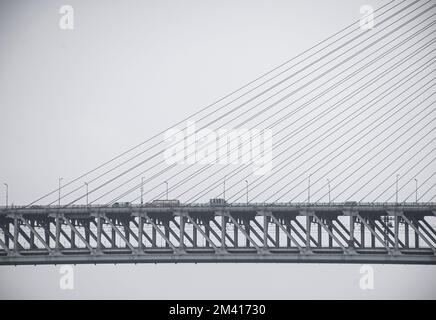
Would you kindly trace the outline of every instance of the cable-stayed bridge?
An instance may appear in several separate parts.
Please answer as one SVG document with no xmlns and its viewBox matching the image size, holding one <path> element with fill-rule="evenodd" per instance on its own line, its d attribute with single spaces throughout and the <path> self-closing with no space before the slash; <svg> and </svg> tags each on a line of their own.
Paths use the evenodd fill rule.
<svg viewBox="0 0 436 320">
<path fill-rule="evenodd" d="M 431 1 L 390 1 L 375 11 L 375 28 L 367 29 L 355 22 L 284 63 L 168 128 L 70 181 L 59 179 L 57 188 L 26 205 L 0 207 L 0 264 L 163 262 L 270 262 L 419 263 L 434 264 L 436 241 L 434 146 L 435 4 Z"/>
</svg>

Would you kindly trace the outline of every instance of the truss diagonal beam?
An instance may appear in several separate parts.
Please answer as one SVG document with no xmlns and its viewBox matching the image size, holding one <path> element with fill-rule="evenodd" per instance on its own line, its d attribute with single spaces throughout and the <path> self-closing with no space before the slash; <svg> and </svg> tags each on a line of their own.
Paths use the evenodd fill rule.
<svg viewBox="0 0 436 320">
<path fill-rule="evenodd" d="M 0 247 L 4 248 L 2 249 L 5 250 L 8 255 L 10 252 L 9 248 L 8 248 L 4 242 L 0 239 Z"/>
<path fill-rule="evenodd" d="M 194 244 L 193 239 L 187 234 L 186 230 L 183 230 L 183 234 L 184 238 L 188 240 L 193 246 Z M 173 222 L 173 223 L 180 232 L 181 227 L 179 223 L 174 219 L 172 219 L 171 222 Z M 178 241 L 180 241 L 180 240 L 179 236 L 174 233 L 173 235 L 178 238 Z M 211 220 L 214 221 L 216 220 Z"/>
<path fill-rule="evenodd" d="M 218 248 L 211 239 L 201 228 L 192 217 L 188 214 L 187 213 L 187 217 L 189 220 L 193 225 L 196 230 L 201 233 L 201 234 L 205 239 L 213 248 L 216 251 L 220 250 Z"/>
<path fill-rule="evenodd" d="M 386 250 L 390 253 L 392 252 L 390 248 L 386 245 L 384 241 L 377 233 L 366 221 L 363 217 L 360 216 L 360 214 L 357 214 L 357 216 L 359 219 L 370 232 L 373 236 L 379 240 L 381 244 L 385 247 Z"/>
<path fill-rule="evenodd" d="M 235 242 L 230 235 L 226 232 L 225 231 L 225 236 L 228 241 L 234 246 L 235 246 Z M 212 221 L 217 228 L 221 228 L 222 226 L 221 227 L 215 219 L 210 220 Z"/>
<path fill-rule="evenodd" d="M 63 218 L 63 221 L 68 225 L 75 235 L 79 236 L 78 237 L 85 245 L 91 252 L 93 252 L 95 251 L 93 247 L 88 242 L 85 238 L 75 227 L 67 218 Z"/>
<path fill-rule="evenodd" d="M 341 249 L 345 252 L 349 251 L 347 249 L 334 234 L 323 222 L 316 214 L 313 214 L 314 219 L 319 223 L 324 230 L 330 235 L 341 248 Z"/>
<path fill-rule="evenodd" d="M 416 234 L 418 234 L 421 239 L 425 241 L 428 246 L 434 251 L 432 252 L 436 252 L 436 250 L 435 248 L 428 240 L 419 230 L 406 216 L 404 213 L 401 213 L 400 215 L 409 226 L 414 230 Z"/>
<path fill-rule="evenodd" d="M 282 224 L 280 224 L 276 217 L 272 214 L 270 216 L 275 225 L 279 226 L 281 229 L 291 241 L 293 241 L 300 251 L 301 252 L 303 252 L 304 251 L 302 247 L 296 240 L 286 229 Z M 297 234 L 299 233 L 297 232 L 296 232 Z M 304 242 L 304 239 L 303 240 Z"/>
<path fill-rule="evenodd" d="M 335 219 L 334 221 L 338 223 L 338 224 L 341 228 L 346 234 L 346 236 L 350 237 L 351 233 L 350 232 L 339 219 Z M 348 240 L 337 227 L 333 224 L 332 225 L 332 226 L 345 241 L 349 241 Z M 362 246 L 361 245 L 359 241 L 354 237 L 353 236 L 354 244 L 358 247 Z"/>
<path fill-rule="evenodd" d="M 135 252 L 135 249 L 130 242 L 123 234 L 113 223 L 108 217 L 104 216 L 103 217 L 104 221 L 108 224 L 110 225 L 110 226 L 126 244 L 130 249 L 133 252 Z"/>
<path fill-rule="evenodd" d="M 226 214 L 227 218 L 228 216 L 230 220 L 231 220 L 235 227 L 236 225 L 237 229 L 239 229 L 249 242 L 259 251 L 260 251 L 260 248 L 250 236 L 246 231 L 230 214 Z"/>
<path fill-rule="evenodd" d="M 53 251 L 50 247 L 44 240 L 41 236 L 27 221 L 28 220 L 21 218 L 23 217 L 18 217 L 29 229 L 38 239 L 43 245 L 47 250 L 47 251 L 51 252 Z"/>
<path fill-rule="evenodd" d="M 255 219 L 253 219 L 253 221 L 257 227 L 265 233 L 266 232 L 268 240 L 270 240 L 273 245 L 274 246 L 278 246 L 278 244 L 276 242 L 271 236 L 268 232 L 268 230 L 265 230 L 265 228 L 261 226 L 259 222 Z"/>
<path fill-rule="evenodd" d="M 376 224 L 375 225 L 377 229 L 381 232 L 383 232 L 385 229 L 388 234 L 388 239 L 389 243 L 393 246 L 395 246 L 395 233 L 390 230 L 389 226 L 387 226 L 385 222 L 381 221 L 383 220 L 379 218 L 375 220 L 380 223 L 384 229 L 384 230 L 381 228 Z M 399 238 L 398 240 L 398 244 L 403 247 L 405 247 L 405 245 Z M 390 237 L 391 235 L 392 237 L 392 238 Z"/>
<path fill-rule="evenodd" d="M 177 252 L 177 249 L 170 240 L 160 228 L 156 224 L 153 220 L 153 219 L 148 216 L 147 213 L 144 213 L 144 216 L 147 222 L 149 222 L 152 226 L 159 234 L 164 240 L 171 248 L 174 252 Z"/>
<path fill-rule="evenodd" d="M 141 231 L 140 231 L 144 237 L 145 237 L 148 242 L 149 240 L 150 245 L 153 246 L 153 241 L 145 231 L 144 229 Z M 138 223 L 134 220 L 132 221 L 136 228 L 138 228 L 139 231 L 140 229 Z M 139 242 L 139 239 L 138 240 Z"/>
</svg>

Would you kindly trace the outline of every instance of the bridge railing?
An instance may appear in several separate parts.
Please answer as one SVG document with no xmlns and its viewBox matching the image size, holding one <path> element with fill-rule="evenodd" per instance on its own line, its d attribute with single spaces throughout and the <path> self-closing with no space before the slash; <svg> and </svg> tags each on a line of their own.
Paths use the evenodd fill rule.
<svg viewBox="0 0 436 320">
<path fill-rule="evenodd" d="M 291 203 L 289 202 L 283 202 L 281 203 L 228 203 L 224 205 L 218 205 L 212 206 L 208 203 L 192 203 L 188 204 L 182 203 L 173 207 L 242 207 L 240 208 L 248 207 L 322 207 L 375 207 L 373 206 L 384 207 L 407 206 L 410 207 L 429 207 L 436 206 L 436 202 L 423 202 L 419 203 L 413 202 L 401 202 L 397 203 L 393 202 L 335 202 L 330 203 L 326 202 L 318 203 L 296 202 Z M 66 206 L 60 205 L 53 205 L 47 206 L 43 205 L 21 206 L 14 205 L 12 206 L 0 206 L 0 210 L 4 210 L 11 209 L 15 210 L 24 209 L 48 209 L 71 208 L 103 208 L 112 207 L 123 208 L 127 207 L 136 208 L 146 208 L 148 207 L 153 208 L 158 207 L 152 203 L 138 204 L 124 204 L 120 206 L 109 206 L 101 204 L 97 205 L 81 205 L 83 204 Z"/>
</svg>

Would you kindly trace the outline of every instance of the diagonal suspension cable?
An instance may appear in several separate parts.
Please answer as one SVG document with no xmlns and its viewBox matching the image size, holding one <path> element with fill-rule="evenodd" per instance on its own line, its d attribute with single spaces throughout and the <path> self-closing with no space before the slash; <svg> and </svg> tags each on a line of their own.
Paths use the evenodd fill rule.
<svg viewBox="0 0 436 320">
<path fill-rule="evenodd" d="M 320 168 L 314 171 L 312 169 L 322 162 L 324 160 L 328 158 L 338 150 L 355 138 L 374 124 L 382 118 L 387 114 L 400 105 L 405 101 L 411 97 L 409 96 L 404 99 L 368 125 L 355 134 L 315 163 L 315 164 L 297 176 L 283 187 L 282 190 L 287 187 L 293 182 L 299 178 L 303 176 L 308 172 L 313 172 L 313 175 L 322 168 Z M 330 161 L 335 159 L 353 146 L 357 142 L 355 142 L 338 153 L 332 158 L 328 160 Z M 288 193 L 294 189 L 299 185 L 304 182 L 304 179 L 292 188 L 283 192 L 284 194 Z M 324 134 L 319 135 L 324 138 L 310 148 L 312 148 L 333 134 L 332 133 L 324 137 Z M 355 128 L 350 128 L 337 139 L 344 137 Z M 385 107 L 391 102 L 403 94 L 403 92 L 391 99 L 388 103 L 384 104 Z M 333 142 L 323 147 L 320 151 L 324 151 L 336 142 Z M 289 165 L 290 161 L 287 161 L 278 171 L 279 171 L 285 168 Z M 365 118 L 362 122 L 370 118 L 370 117 L 378 112 L 378 109 L 371 114 Z M 401 107 L 400 110 L 404 108 L 419 97 L 418 96 L 410 102 Z M 291 202 L 303 193 L 302 191 L 291 199 Z M 330 172 L 340 165 L 337 165 L 322 176 L 324 177 Z M 380 123 L 375 127 L 378 127 L 388 120 L 390 118 L 387 118 Z M 375 102 L 370 105 L 367 109 L 368 109 L 384 98 L 384 97 Z M 426 75 L 413 84 L 415 85 L 420 82 L 424 78 L 429 75 Z M 311 149 L 308 149 L 302 154 L 295 158 L 294 160 L 297 159 L 305 153 Z M 371 132 L 369 131 L 359 138 L 361 139 L 367 135 Z M 282 196 L 281 194 L 274 202 L 277 202 Z M 253 187 L 253 189 L 262 183 L 262 181 Z M 425 92 L 434 87 L 434 85 L 424 91 Z M 263 193 L 261 190 L 255 197 Z M 411 94 L 413 95 L 421 89 L 421 88 Z M 264 200 L 267 201 L 273 196 L 271 196 Z M 307 161 L 311 159 L 316 156 L 311 156 Z M 428 82 L 424 86 L 433 81 L 433 79 Z M 290 159 L 292 157 L 289 157 L 282 162 Z M 374 141 L 376 137 L 375 137 L 369 141 Z M 315 181 L 317 182 L 322 179 L 319 178 Z M 295 167 L 294 169 L 298 168 L 302 165 Z M 237 201 L 240 197 L 234 200 Z M 275 173 L 273 174 L 277 174 L 277 170 Z M 339 124 L 343 123 L 341 121 Z M 311 143 L 314 141 L 312 139 Z"/>
<path fill-rule="evenodd" d="M 358 181 L 361 177 L 365 176 L 382 162 L 390 156 L 402 146 L 400 145 L 375 165 L 365 172 L 365 174 L 361 175 L 359 179 L 356 180 Z M 400 158 L 414 146 L 412 145 L 404 151 L 387 165 L 382 171 L 384 170 L 397 160 Z M 407 142 L 418 133 L 420 132 L 435 120 L 436 118 L 433 118 L 428 124 L 423 127 L 416 133 L 413 136 L 406 140 L 406 142 Z M 436 129 L 434 128 L 427 133 L 417 141 L 414 143 L 416 144 L 420 142 L 431 133 Z M 340 196 L 342 194 L 349 189 L 352 185 L 351 183 L 347 188 L 338 194 L 333 200 Z M 421 149 L 420 148 L 419 153 L 423 148 L 427 147 L 430 143 L 434 141 L 436 138 L 434 138 Z M 361 187 L 348 197 L 348 199 L 354 195 L 359 191 L 360 191 L 362 187 Z M 365 185 L 375 179 L 376 176 L 372 177 Z M 347 178 L 351 176 L 350 174 Z"/>
<path fill-rule="evenodd" d="M 210 167 L 210 165 L 205 168 L 203 168 L 193 173 L 190 177 L 202 172 L 206 170 L 206 169 Z M 395 46 L 395 48 L 406 41 L 414 36 L 420 32 L 416 32 L 415 34 L 411 35 L 408 39 L 404 40 L 399 44 Z M 429 27 L 434 24 L 434 22 L 420 30 L 421 31 L 428 28 Z M 371 63 L 375 61 L 376 60 L 372 60 L 372 61 L 361 68 L 360 70 L 371 64 Z M 280 120 L 275 122 L 275 124 L 283 121 L 285 119 L 281 118 Z M 382 55 L 383 56 L 392 51 L 394 48 L 390 48 L 392 49 Z M 178 173 L 170 177 L 170 179 L 176 176 L 182 172 L 178 172 Z M 217 172 L 221 171 L 226 168 L 224 167 L 222 170 L 216 171 L 212 175 L 216 175 Z M 334 87 L 330 87 L 330 88 L 323 92 L 324 93 L 329 91 L 329 90 Z M 179 182 L 173 187 L 175 188 L 181 183 Z M 273 128 L 274 124 L 269 126 L 269 128 Z M 298 122 L 299 119 L 293 122 L 294 123 Z M 284 117 L 285 118 L 287 118 L 289 114 Z M 185 179 L 189 179 L 189 177 L 183 179 L 186 181 Z M 314 99 L 313 98 L 310 102 L 314 101 Z M 353 71 L 353 75 L 357 72 L 355 71 L 354 73 Z M 137 198 L 135 198 L 133 201 L 137 200 Z M 348 75 L 347 79 L 351 77 L 349 76 Z M 236 172 L 234 171 L 229 174 Z M 334 86 L 335 88 L 338 84 Z M 291 114 L 295 113 L 293 111 Z M 315 108 L 313 111 L 318 108 Z M 330 79 L 330 80 L 334 78 L 334 77 Z M 353 66 L 356 65 L 355 63 Z M 311 92 L 308 93 L 312 93 L 312 90 Z M 298 100 L 302 99 L 300 98 L 301 99 L 296 99 Z M 292 124 L 288 125 L 291 126 Z M 319 96 L 323 94 L 318 95 Z M 307 105 L 306 102 L 305 105 Z M 294 103 L 296 102 L 295 100 Z M 302 107 L 298 108 L 299 109 Z"/>
<path fill-rule="evenodd" d="M 418 198 L 418 200 L 422 199 L 426 194 L 436 186 L 436 183 L 432 185 L 423 195 Z M 435 195 L 426 203 L 431 203 L 431 201 L 436 197 L 436 193 Z"/>
<path fill-rule="evenodd" d="M 406 171 L 406 173 L 403 173 L 401 177 L 400 176 L 399 181 L 411 171 L 426 157 L 423 157 L 420 161 Z M 434 162 L 434 161 L 436 158 L 433 158 L 429 163 L 416 173 L 416 175 L 418 175 Z M 400 191 L 409 183 L 415 178 L 413 177 L 411 177 L 408 181 L 403 184 L 398 190 L 398 192 Z M 391 187 L 395 185 L 395 183 L 393 183 L 384 190 L 384 192 L 387 192 Z M 380 198 L 383 193 L 381 193 L 372 201 L 375 202 Z M 389 202 L 390 199 L 395 196 L 395 193 L 388 198 L 387 198 L 385 202 Z M 377 187 L 381 185 L 382 183 L 377 186 Z"/>
<path fill-rule="evenodd" d="M 333 86 L 330 87 L 316 97 L 318 97 L 336 87 L 352 76 L 356 74 L 360 71 L 363 70 L 377 60 L 377 59 L 373 59 L 368 63 L 355 71 L 349 76 Z M 416 35 L 418 32 L 408 37 L 408 39 L 404 40 L 399 44 L 398 44 L 393 48 L 379 56 L 378 57 L 379 60 L 382 56 L 383 58 L 387 53 L 391 52 L 400 45 L 404 43 Z M 281 122 L 287 118 L 291 115 L 295 113 L 294 109 L 292 112 L 287 114 L 278 121 L 268 127 L 268 128 L 272 128 L 276 124 Z M 212 165 L 207 165 L 209 166 L 204 167 L 190 175 L 190 177 L 194 176 L 208 169 Z M 297 110 L 303 109 L 302 108 L 315 100 L 315 97 L 308 102 L 296 109 Z M 339 76 L 342 72 L 341 73 L 323 83 L 323 84 L 317 87 L 318 88 L 324 84 L 329 82 L 333 79 Z M 290 105 L 303 98 L 313 92 L 313 90 L 307 94 L 291 103 Z M 170 180 L 184 171 L 187 169 L 180 171 L 169 178 Z M 421 31 L 429 27 L 435 23 L 434 22 L 420 30 Z M 178 183 L 173 187 L 172 186 L 171 191 L 177 187 L 180 184 Z M 359 62 L 352 65 L 351 67 L 347 68 L 347 70 L 358 64 Z M 301 118 L 301 116 L 298 120 L 293 121 L 293 123 L 297 123 Z M 128 192 L 135 190 L 136 186 L 130 190 Z M 344 92 L 349 86 L 340 92 Z M 139 198 L 136 198 L 130 202 L 133 202 Z M 318 107 L 310 111 L 312 112 L 318 108 Z M 113 200 L 114 202 L 120 198 L 117 198 Z M 213 175 L 214 175 L 219 171 L 215 171 Z M 127 192 L 121 196 L 129 194 Z M 295 131 L 288 135 L 292 135 Z M 291 124 L 287 126 L 293 126 Z M 339 93 L 335 95 L 336 97 Z M 328 101 L 332 99 L 331 97 Z M 367 57 L 373 54 L 368 55 Z M 358 82 L 354 82 L 354 84 Z M 234 150 L 232 149 L 230 152 Z M 362 59 L 363 60 L 366 58 Z M 360 80 L 363 78 L 359 79 Z"/>
<path fill-rule="evenodd" d="M 410 97 L 407 97 L 388 111 L 355 134 L 350 138 L 321 159 L 294 179 L 289 183 L 285 187 L 289 185 L 298 178 L 304 176 L 309 170 L 315 173 L 321 169 L 321 167 L 314 171 L 310 169 L 312 169 L 338 150 L 352 140 L 371 126 L 391 111 L 408 99 Z M 318 178 L 315 183 L 319 181 L 323 178 L 328 174 L 340 166 L 338 163 L 334 168 L 330 169 L 328 172 L 324 173 L 322 177 Z M 347 148 L 334 156 L 332 160 L 340 156 L 343 152 L 347 150 L 356 143 L 355 141 L 352 145 L 347 147 Z M 304 182 L 304 179 L 292 188 L 284 192 L 285 194 L 288 193 L 294 189 L 299 185 Z M 291 202 L 300 196 L 304 191 L 302 191 L 294 197 L 289 201 Z M 365 143 L 362 147 L 369 144 L 378 137 L 373 137 L 372 139 Z M 406 107 L 412 102 L 418 98 L 418 96 L 411 101 L 404 105 L 400 110 Z M 388 117 L 380 123 L 375 127 L 378 127 L 388 120 Z M 434 87 L 435 85 L 431 86 L 423 92 L 425 92 Z M 360 138 L 362 138 L 366 136 L 371 132 L 369 131 Z M 410 111 L 400 118 L 401 119 L 407 115 L 412 111 Z M 277 202 L 282 196 L 280 196 L 273 202 Z M 423 111 L 417 114 L 411 119 L 412 120 Z M 394 98 L 390 100 L 392 101 L 401 95 L 399 95 Z M 349 166 L 350 167 L 359 161 L 355 161 L 354 163 Z M 350 128 L 344 135 L 351 131 Z M 268 197 L 265 201 L 267 201 L 272 197 Z M 419 105 L 426 101 L 427 99 L 422 102 L 417 105 Z M 377 146 L 384 142 L 382 140 Z M 331 144 L 330 144 L 323 149 L 328 148 Z M 313 193 L 316 194 L 320 189 Z M 412 94 L 414 95 L 419 89 Z M 434 80 L 430 80 L 427 84 Z M 385 106 L 391 102 L 389 101 Z M 428 107 L 423 110 L 424 112 Z"/>
<path fill-rule="evenodd" d="M 404 135 L 410 131 L 413 127 L 412 127 L 408 129 L 398 137 L 391 142 L 395 142 Z M 359 160 L 355 161 L 347 167 L 344 171 L 345 171 L 351 167 L 355 164 L 359 162 L 360 158 Z M 338 165 L 337 165 L 322 176 L 323 177 L 324 177 L 329 173 L 338 167 L 340 166 Z M 412 120 L 418 115 L 433 105 L 430 105 L 424 109 L 410 120 Z M 431 111 L 418 121 L 418 123 L 424 119 L 430 114 L 434 111 Z M 382 141 L 375 146 L 372 148 L 374 149 L 382 144 L 385 141 Z M 330 182 L 340 176 L 339 174 L 332 179 L 328 179 L 330 180 Z M 304 192 L 301 192 L 290 201 L 292 201 Z M 377 156 L 381 154 L 385 150 L 381 150 L 381 151 L 377 153 Z M 320 198 L 319 198 L 315 203 L 319 202 L 321 198 L 325 196 L 327 194 L 325 194 Z M 320 187 L 314 194 L 315 194 L 323 188 Z M 366 146 L 370 143 L 366 143 L 362 146 Z M 371 142 L 376 139 L 374 138 L 369 141 Z M 410 111 L 406 113 L 408 114 L 412 111 Z M 371 160 L 375 158 L 374 156 Z M 366 165 L 369 161 L 365 163 Z M 320 180 L 319 178 L 316 182 Z M 365 153 L 365 155 L 369 153 Z"/>
<path fill-rule="evenodd" d="M 285 139 L 287 137 L 282 138 Z M 232 173 L 231 172 L 231 174 L 232 174 Z"/>
<path fill-rule="evenodd" d="M 52 195 L 78 181 L 102 168 L 134 150 L 160 136 L 167 131 L 178 126 L 179 125 L 202 112 L 207 110 L 229 97 L 242 90 L 248 87 L 252 84 L 276 71 L 282 67 L 303 56 L 307 53 L 325 43 L 355 25 L 356 21 L 336 33 L 313 46 L 271 70 L 263 74 L 254 80 L 248 83 L 243 86 L 211 104 L 194 113 L 163 131 L 142 142 L 91 170 L 70 181 L 59 188 L 55 189 L 25 206 L 28 207 Z M 284 71 L 247 92 L 224 106 L 226 106 L 232 102 L 248 94 L 262 85 L 274 79 L 283 73 Z M 145 151 L 141 153 L 117 166 L 113 169 L 106 172 L 98 177 L 99 178 L 114 170 L 145 152 Z M 383 12 L 377 17 L 380 17 L 405 2 L 407 0 L 404 0 Z M 390 2 L 375 10 L 374 13 L 383 9 L 396 1 L 390 1 Z M 304 61 L 308 59 L 329 46 L 329 44 L 303 60 Z M 71 194 L 76 191 L 80 190 L 82 186 L 75 189 L 71 192 L 62 196 L 61 199 Z M 360 27 L 348 33 L 336 41 L 338 41 L 344 37 L 359 29 Z M 147 149 L 147 151 L 161 143 L 161 140 L 159 143 Z M 203 119 L 219 110 L 215 110 L 215 111 L 202 118 Z M 94 182 L 97 178 L 94 179 L 87 182 Z M 286 71 L 293 67 L 289 67 Z M 417 2 L 416 0 L 413 4 Z"/>
<path fill-rule="evenodd" d="M 421 150 L 416 153 L 400 166 L 395 170 L 393 171 L 397 171 L 399 170 L 405 165 L 413 158 L 418 155 L 419 152 L 423 150 L 422 148 Z M 385 182 L 387 181 L 387 178 L 386 178 L 376 186 L 369 192 L 366 194 L 364 198 L 368 196 L 373 192 L 380 186 Z M 428 156 L 434 151 L 436 150 L 436 148 L 434 148 L 431 150 L 414 165 L 416 166 L 423 160 Z M 414 167 L 408 169 L 405 174 L 406 176 L 413 168 Z M 431 141 L 431 142 L 435 140 L 436 140 L 436 138 Z M 379 197 L 378 195 L 376 199 L 380 198 Z M 426 145 L 426 146 L 430 144 L 430 143 Z M 395 184 L 394 182 L 393 186 Z M 387 190 L 388 189 L 384 190 L 387 191 Z M 418 174 L 420 173 L 419 171 Z"/>
<path fill-rule="evenodd" d="M 417 190 L 411 193 L 402 201 L 405 203 L 406 203 L 406 202 L 411 196 L 416 194 L 416 191 L 417 191 L 429 181 L 436 173 L 436 172 L 432 172 L 434 173 L 431 175 L 423 182 L 417 187 Z M 419 200 L 419 199 L 420 198 L 416 199 Z"/>
<path fill-rule="evenodd" d="M 100 189 L 104 186 L 114 181 L 120 177 L 131 171 L 135 169 L 148 160 L 146 160 L 137 164 L 131 168 L 127 170 L 113 178 L 107 181 L 101 185 L 93 189 L 93 190 L 89 192 L 92 193 Z M 403 26 L 409 23 L 418 17 L 424 14 L 430 10 L 433 9 L 434 5 L 433 5 L 406 22 L 401 25 L 391 32 L 394 32 Z M 424 6 L 425 4 L 424 4 L 408 13 L 404 16 L 389 25 L 392 25 L 411 13 Z M 84 195 L 71 202 L 66 206 L 68 206 L 85 197 L 85 195 Z M 115 191 L 113 188 L 109 193 Z M 362 34 L 355 37 L 356 38 L 360 37 Z M 399 13 L 398 12 L 393 15 L 391 16 L 393 16 Z M 303 68 L 303 69 L 307 69 L 307 66 Z M 334 51 L 338 50 L 337 49 L 337 48 L 333 50 Z M 362 42 L 364 42 L 369 39 L 367 39 Z M 321 58 L 317 60 L 321 60 L 323 58 Z M 143 173 L 140 174 L 136 176 L 137 177 Z M 382 39 L 386 37 L 385 35 Z M 279 100 L 276 104 L 280 102 Z M 114 189 L 117 189 L 120 187 L 118 187 Z M 327 64 L 327 63 L 323 65 L 323 66 Z M 356 47 L 355 45 L 353 48 Z M 343 55 L 342 53 L 340 56 Z M 159 162 L 162 163 L 163 161 Z M 304 78 L 308 76 L 303 77 Z M 427 4 L 428 2 L 425 3 Z M 327 54 L 328 55 L 331 53 Z"/>
<path fill-rule="evenodd" d="M 140 174 L 135 177 L 137 177 L 142 174 L 145 172 L 140 173 Z M 126 182 L 126 183 L 134 179 L 132 177 L 132 179 Z M 409 22 L 413 20 L 414 19 L 407 21 Z M 133 188 L 131 189 L 136 189 L 137 187 Z M 109 191 L 111 192 L 107 192 L 110 193 L 114 190 Z M 396 31 L 398 28 L 395 30 Z"/>
<path fill-rule="evenodd" d="M 421 121 L 426 118 L 429 114 L 433 112 L 435 110 L 431 110 L 430 112 L 423 117 L 414 125 L 408 129 L 392 141 L 391 143 L 395 142 L 413 128 Z M 327 172 L 315 182 L 315 183 L 322 179 L 323 178 L 328 174 L 340 166 L 342 164 L 338 164 L 333 168 L 331 169 Z M 415 118 L 432 105 L 429 105 L 429 106 L 425 108 L 418 113 L 414 115 L 410 120 L 409 118 L 409 122 Z M 358 163 L 363 156 L 361 158 L 355 161 L 349 165 L 342 171 L 345 171 L 352 167 L 354 164 Z M 372 142 L 377 137 L 373 137 L 370 141 L 367 142 L 363 145 L 360 147 L 362 148 Z M 436 93 L 433 93 L 433 94 L 422 101 L 416 106 L 418 106 L 422 104 L 426 101 L 432 96 Z M 371 149 L 374 149 L 381 145 L 386 140 L 382 140 L 375 146 Z M 293 202 L 298 196 L 302 194 L 302 192 L 301 192 L 289 201 Z M 409 110 L 406 114 L 399 119 L 401 119 L 408 115 L 413 110 Z M 334 181 L 341 174 L 337 174 L 333 179 L 329 180 Z M 373 158 L 374 158 L 384 151 L 382 149 L 380 152 L 376 154 Z M 313 194 L 314 194 L 318 193 L 321 189 L 320 187 L 319 189 L 314 192 Z M 434 87 L 434 85 L 432 85 L 432 86 L 424 91 L 425 92 Z M 356 136 L 366 129 L 367 128 L 365 128 L 355 135 Z M 409 105 L 410 103 L 409 101 L 409 103 L 402 107 L 403 108 Z M 413 102 L 417 97 L 410 101 Z M 294 189 L 293 188 L 287 191 L 288 192 Z M 367 151 L 364 156 L 369 153 Z M 321 162 L 319 160 L 318 162 L 316 165 Z M 404 100 L 399 103 L 401 104 Z M 385 122 L 386 120 L 381 123 L 381 124 Z M 318 168 L 315 172 L 319 170 Z M 303 182 L 302 180 L 299 184 Z M 368 133 L 364 135 L 370 134 Z M 277 199 L 275 202 L 278 201 Z"/>
</svg>

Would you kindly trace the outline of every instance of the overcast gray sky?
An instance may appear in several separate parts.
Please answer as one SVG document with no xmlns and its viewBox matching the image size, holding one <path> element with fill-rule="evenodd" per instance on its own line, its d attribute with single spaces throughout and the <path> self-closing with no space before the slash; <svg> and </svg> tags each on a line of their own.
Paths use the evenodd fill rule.
<svg viewBox="0 0 436 320">
<path fill-rule="evenodd" d="M 58 176 L 68 181 L 175 123 L 340 30 L 361 17 L 361 5 L 383 6 L 388 1 L 338 0 L 326 1 L 316 0 L 294 1 L 241 0 L 90 1 L 12 1 L 0 0 L 0 181 L 9 183 L 9 201 L 15 204 L 26 204 L 58 186 Z M 76 288 L 70 292 L 59 289 L 59 266 L 0 267 L 0 298 L 436 298 L 436 266 L 375 266 L 375 290 L 364 291 L 359 288 L 359 265 L 305 265 L 215 264 L 187 265 L 105 265 L 75 267 Z M 59 25 L 59 8 L 66 3 L 74 7 L 75 30 L 60 30 Z M 422 174 L 422 180 L 434 173 L 435 166 L 431 163 Z M 402 197 L 413 191 L 413 185 L 407 185 Z M 424 200 L 428 201 L 435 193 L 433 189 Z M 436 180 L 431 178 L 425 187 L 430 187 Z M 2 188 L 0 204 L 4 203 L 4 192 Z M 304 202 L 305 194 L 296 199 Z M 295 189 L 304 192 L 305 185 Z M 323 188 L 325 178 L 317 186 Z M 436 137 L 433 132 L 426 141 Z"/>
</svg>

